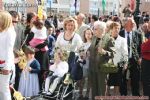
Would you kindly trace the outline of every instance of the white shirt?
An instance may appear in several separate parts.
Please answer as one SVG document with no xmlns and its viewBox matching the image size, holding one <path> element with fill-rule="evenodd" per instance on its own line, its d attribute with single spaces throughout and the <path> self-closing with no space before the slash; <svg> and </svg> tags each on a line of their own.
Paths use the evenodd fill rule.
<svg viewBox="0 0 150 100">
<path fill-rule="evenodd" d="M 132 32 L 133 31 L 129 32 L 130 43 L 130 47 L 129 58 L 133 57 L 132 56 L 132 45 L 131 47 L 132 39 Z M 126 30 L 125 31 L 125 37 L 127 41 L 128 34 Z"/>
<path fill-rule="evenodd" d="M 9 29 L 2 31 L 4 32 L 0 32 L 0 60 L 4 60 L 6 62 L 2 64 L 0 64 L 0 67 L 4 67 L 4 69 L 11 70 L 14 65 L 14 56 L 13 49 L 15 41 L 16 35 L 14 28 L 15 27 L 12 27 L 8 28 Z"/>
<path fill-rule="evenodd" d="M 86 53 L 89 48 L 91 44 L 91 42 L 85 42 L 87 43 L 83 43 L 83 46 Z"/>
<path fill-rule="evenodd" d="M 56 66 L 55 62 L 54 64 L 50 66 L 50 70 L 54 72 L 53 75 L 55 75 L 59 77 L 63 77 L 65 73 L 67 73 L 69 69 L 69 66 L 67 62 L 66 61 L 63 61 L 59 62 Z"/>
<path fill-rule="evenodd" d="M 64 50 L 71 51 L 76 51 L 81 47 L 83 42 L 79 34 L 74 33 L 74 37 L 73 37 L 72 41 L 68 41 L 64 39 L 64 33 L 60 33 L 56 41 L 55 47 L 59 47 Z"/>
<path fill-rule="evenodd" d="M 47 30 L 45 26 L 42 27 L 42 29 L 37 29 L 34 25 L 31 29 L 31 30 L 34 34 L 34 38 L 39 39 L 46 39 L 47 37 Z"/>
<path fill-rule="evenodd" d="M 119 63 L 121 61 L 128 61 L 128 50 L 127 43 L 126 39 L 118 35 L 117 39 L 115 41 L 115 51 L 116 49 L 113 60 L 115 62 L 113 63 L 117 65 L 117 63 Z"/>
</svg>

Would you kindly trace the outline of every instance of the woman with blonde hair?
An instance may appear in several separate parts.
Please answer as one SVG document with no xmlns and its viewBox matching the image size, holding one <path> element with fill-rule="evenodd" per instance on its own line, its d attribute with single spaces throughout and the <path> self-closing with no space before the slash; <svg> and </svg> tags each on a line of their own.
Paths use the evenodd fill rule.
<svg viewBox="0 0 150 100">
<path fill-rule="evenodd" d="M 74 51 L 73 52 L 78 50 L 81 46 L 82 44 L 83 43 L 81 38 L 80 35 L 76 34 L 75 32 L 77 28 L 77 23 L 75 19 L 71 17 L 69 17 L 65 19 L 64 22 L 64 32 L 59 34 L 58 38 L 57 38 L 55 47 L 58 47 L 64 50 L 70 51 Z"/>
<path fill-rule="evenodd" d="M 15 41 L 16 35 L 14 28 L 12 24 L 12 18 L 10 14 L 6 11 L 0 11 L 0 20 L 1 18 L 0 23 L 0 47 L 1 45 L 0 50 L 0 81 L 1 79 L 0 84 L 0 100 L 11 100 L 11 97 L 9 88 L 9 84 L 11 73 L 14 68 L 13 69 L 14 65 L 14 58 L 13 49 Z"/>
<path fill-rule="evenodd" d="M 109 74 L 109 78 L 107 84 L 109 86 L 114 86 L 114 91 L 112 95 L 120 95 L 119 90 L 121 82 L 121 81 L 123 78 L 123 76 L 127 68 L 128 54 L 127 42 L 126 39 L 120 36 L 119 33 L 121 26 L 118 22 L 112 22 L 110 25 L 110 32 L 111 36 L 115 39 L 115 51 L 113 60 L 114 64 L 118 66 L 119 69 L 117 73 L 111 73 Z"/>
</svg>

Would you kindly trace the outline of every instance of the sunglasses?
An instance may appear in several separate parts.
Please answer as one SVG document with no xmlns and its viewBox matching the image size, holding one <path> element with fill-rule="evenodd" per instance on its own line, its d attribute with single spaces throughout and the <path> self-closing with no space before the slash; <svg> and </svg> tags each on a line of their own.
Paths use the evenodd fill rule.
<svg viewBox="0 0 150 100">
<path fill-rule="evenodd" d="M 18 23 L 18 21 L 12 21 L 12 23 Z"/>
</svg>

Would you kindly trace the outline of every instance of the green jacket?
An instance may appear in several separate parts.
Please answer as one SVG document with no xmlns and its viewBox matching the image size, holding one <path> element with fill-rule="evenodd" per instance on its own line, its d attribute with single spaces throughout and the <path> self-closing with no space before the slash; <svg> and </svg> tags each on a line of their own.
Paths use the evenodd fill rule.
<svg viewBox="0 0 150 100">
<path fill-rule="evenodd" d="M 109 58 L 113 58 L 114 50 L 114 40 L 109 34 L 105 34 L 102 38 L 97 45 L 95 45 L 96 43 L 97 37 L 94 36 L 92 40 L 92 41 L 91 45 L 89 49 L 90 54 L 89 61 L 90 61 L 89 64 L 89 70 L 97 72 L 98 71 L 100 71 L 100 66 L 105 63 L 108 62 Z M 104 53 L 103 55 L 98 53 L 98 48 L 99 46 L 103 46 L 101 47 L 107 52 L 104 56 Z"/>
</svg>

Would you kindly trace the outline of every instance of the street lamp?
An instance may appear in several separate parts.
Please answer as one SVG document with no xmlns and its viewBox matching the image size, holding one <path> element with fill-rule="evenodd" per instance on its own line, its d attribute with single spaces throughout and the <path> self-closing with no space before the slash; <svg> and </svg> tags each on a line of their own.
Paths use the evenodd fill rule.
<svg viewBox="0 0 150 100">
<path fill-rule="evenodd" d="M 75 0 L 74 6 L 75 8 L 75 16 L 77 12 L 77 0 Z"/>
<path fill-rule="evenodd" d="M 98 8 L 97 12 L 98 10 L 98 18 L 100 15 L 100 0 L 98 0 L 97 4 Z"/>
<path fill-rule="evenodd" d="M 136 7 L 135 11 L 134 16 L 138 16 L 140 12 L 140 8 L 139 10 L 140 6 L 140 3 L 141 5 L 140 0 L 136 0 Z"/>
<path fill-rule="evenodd" d="M 50 2 L 50 15 L 51 17 L 51 12 L 52 6 L 51 8 L 52 4 L 52 0 L 48 1 Z"/>
<path fill-rule="evenodd" d="M 136 0 L 136 8 L 134 14 L 134 19 L 136 23 L 138 29 L 139 25 L 139 23 L 140 15 L 139 17 L 140 13 L 140 8 L 139 10 L 140 6 L 140 3 L 141 5 L 140 0 Z"/>
</svg>

